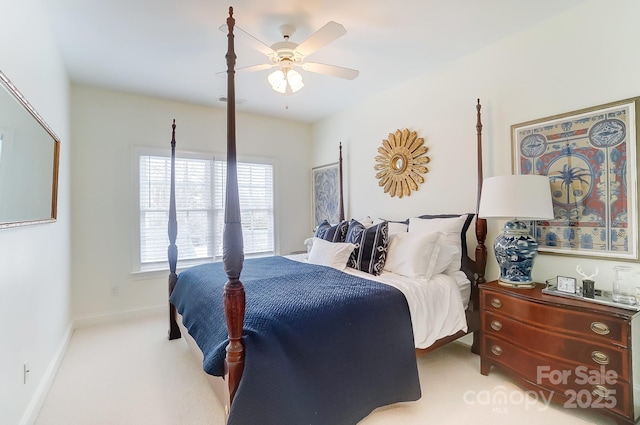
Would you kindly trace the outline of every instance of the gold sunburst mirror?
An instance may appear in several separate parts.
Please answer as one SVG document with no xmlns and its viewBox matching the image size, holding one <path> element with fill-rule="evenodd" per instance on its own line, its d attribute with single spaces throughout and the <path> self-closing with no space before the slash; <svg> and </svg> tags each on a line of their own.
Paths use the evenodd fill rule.
<svg viewBox="0 0 640 425">
<path fill-rule="evenodd" d="M 376 175 L 379 186 L 383 187 L 385 193 L 389 193 L 391 197 L 397 196 L 401 198 L 405 196 L 410 196 L 412 191 L 418 190 L 418 186 L 426 181 L 422 175 L 428 172 L 428 168 L 424 164 L 429 162 L 430 158 L 423 155 L 428 151 L 423 138 L 418 138 L 416 132 L 407 129 L 401 130 L 397 129 L 395 133 L 390 133 L 387 139 L 383 139 L 382 146 L 378 148 L 379 155 L 375 157 L 377 163 L 373 168 L 378 171 Z"/>
</svg>

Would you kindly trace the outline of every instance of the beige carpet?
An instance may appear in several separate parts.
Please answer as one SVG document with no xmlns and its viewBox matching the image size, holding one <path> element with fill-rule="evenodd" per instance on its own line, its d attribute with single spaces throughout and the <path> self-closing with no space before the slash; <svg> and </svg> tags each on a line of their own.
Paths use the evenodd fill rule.
<svg viewBox="0 0 640 425">
<path fill-rule="evenodd" d="M 165 316 L 158 315 L 130 321 L 79 329 L 75 331 L 64 359 L 37 421 L 36 425 L 219 425 L 224 423 L 222 409 L 208 385 L 200 365 L 192 356 L 183 340 L 168 341 L 166 337 L 167 321 Z M 379 409 L 360 422 L 360 425 L 464 424 L 469 423 L 498 425 L 557 424 L 567 425 L 588 424 L 614 424 L 612 420 L 604 416 L 586 413 L 556 405 L 552 406 L 526 397 L 525 393 L 493 368 L 488 378 L 479 374 L 479 357 L 470 353 L 468 347 L 460 343 L 453 343 L 420 358 L 419 363 L 423 396 L 418 402 L 399 404 Z M 500 394 L 506 396 L 507 403 L 499 403 Z"/>
</svg>

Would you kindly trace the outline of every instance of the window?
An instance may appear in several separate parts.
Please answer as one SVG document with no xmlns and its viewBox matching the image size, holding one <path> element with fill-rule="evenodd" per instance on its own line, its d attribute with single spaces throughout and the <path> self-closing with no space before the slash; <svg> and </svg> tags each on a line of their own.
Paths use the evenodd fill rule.
<svg viewBox="0 0 640 425">
<path fill-rule="evenodd" d="M 224 225 L 224 210 L 226 179 L 226 161 L 177 154 L 175 163 L 176 203 L 178 230 L 177 246 L 179 263 L 195 263 L 222 258 L 222 237 Z M 167 230 L 170 187 L 170 156 L 141 154 L 139 156 L 139 211 L 140 215 L 139 260 L 141 270 L 167 267 L 168 234 Z M 268 255 L 274 253 L 273 174 L 273 165 L 254 162 L 238 162 L 238 184 L 245 256 Z"/>
<path fill-rule="evenodd" d="M 273 177 L 273 166 L 269 164 L 247 163 L 237 163 L 237 176 L 244 249 L 245 255 L 252 254 L 272 254 L 274 250 Z M 226 161 L 215 160 L 214 169 L 214 189 L 215 257 L 222 257 L 222 238 L 224 223 L 224 207 L 226 187 Z"/>
</svg>

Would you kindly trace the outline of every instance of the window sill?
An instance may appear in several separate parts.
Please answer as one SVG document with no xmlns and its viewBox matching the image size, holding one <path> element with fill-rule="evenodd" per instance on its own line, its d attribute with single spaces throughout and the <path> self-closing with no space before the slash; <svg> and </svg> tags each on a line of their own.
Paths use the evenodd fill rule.
<svg viewBox="0 0 640 425">
<path fill-rule="evenodd" d="M 161 265 L 157 264 L 144 267 L 140 270 L 131 272 L 130 275 L 134 280 L 143 280 L 163 278 L 168 278 L 169 274 L 169 269 L 168 264 Z M 222 258 L 210 259 L 191 261 L 181 261 L 177 267 L 176 273 L 179 274 L 180 272 L 193 266 L 215 262 L 221 262 Z M 272 252 L 267 253 L 245 255 L 245 259 L 252 258 L 272 256 L 276 254 Z"/>
<path fill-rule="evenodd" d="M 169 268 L 168 264 L 158 265 L 143 266 L 141 270 L 131 272 L 130 274 L 135 280 L 152 279 L 169 276 Z M 193 261 L 181 261 L 176 271 L 178 274 L 182 271 L 190 267 L 217 261 L 219 260 L 205 259 L 207 260 Z"/>
</svg>

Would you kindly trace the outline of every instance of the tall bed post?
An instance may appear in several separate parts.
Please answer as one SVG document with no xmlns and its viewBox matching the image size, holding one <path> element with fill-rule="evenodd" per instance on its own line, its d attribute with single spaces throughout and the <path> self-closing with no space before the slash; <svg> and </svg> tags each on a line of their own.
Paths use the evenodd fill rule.
<svg viewBox="0 0 640 425">
<path fill-rule="evenodd" d="M 485 273 L 487 257 L 487 250 L 485 242 L 487 231 L 487 226 L 486 219 L 478 218 L 479 207 L 482 189 L 483 179 L 482 135 L 481 108 L 480 99 L 478 99 L 476 107 L 477 113 L 477 121 L 476 125 L 477 135 L 477 190 L 476 215 L 476 236 L 478 244 L 475 253 L 475 257 L 477 278 L 476 280 L 477 284 L 485 283 Z"/>
<path fill-rule="evenodd" d="M 481 108 L 480 99 L 478 99 L 476 107 L 477 113 L 477 121 L 476 125 L 477 137 L 477 191 L 476 214 L 476 222 L 475 229 L 477 244 L 475 252 L 476 279 L 473 283 L 474 287 L 471 294 L 471 302 L 473 310 L 477 313 L 476 317 L 479 323 L 479 312 L 480 308 L 479 301 L 479 289 L 477 285 L 486 282 L 485 277 L 485 273 L 487 258 L 487 249 L 485 243 L 487 232 L 487 226 L 486 219 L 478 217 L 479 207 L 483 181 L 482 135 Z M 471 351 L 476 354 L 480 354 L 480 330 L 473 331 L 473 339 Z M 477 330 L 481 325 L 477 323 Z"/>
<path fill-rule="evenodd" d="M 245 312 L 245 294 L 244 287 L 240 279 L 244 258 L 237 175 L 235 108 L 235 89 L 234 80 L 236 56 L 234 49 L 234 27 L 233 8 L 229 6 L 229 15 L 227 19 L 228 35 L 228 50 L 226 55 L 227 67 L 227 161 L 227 170 L 225 210 L 225 222 L 223 236 L 223 263 L 228 280 L 225 285 L 224 294 L 224 307 L 229 337 L 229 342 L 226 348 L 225 370 L 229 389 L 230 402 L 232 402 L 243 372 L 245 355 L 242 340 L 243 324 Z"/>
<path fill-rule="evenodd" d="M 339 220 L 341 221 L 345 220 L 344 204 L 343 185 L 343 164 L 342 149 L 342 145 L 340 142 L 339 147 Z"/>
<path fill-rule="evenodd" d="M 168 259 L 170 271 L 169 280 L 169 294 L 170 296 L 176 284 L 177 280 L 176 268 L 177 264 L 178 250 L 176 245 L 177 231 L 176 205 L 175 202 L 175 148 L 176 144 L 175 135 L 176 124 L 174 118 L 172 126 L 171 153 L 170 197 L 169 214 L 168 235 L 169 239 L 168 254 Z M 170 322 L 169 331 L 169 339 L 172 340 L 180 338 L 181 334 L 179 327 L 176 321 L 176 308 L 173 304 L 169 303 L 169 318 Z"/>
</svg>

